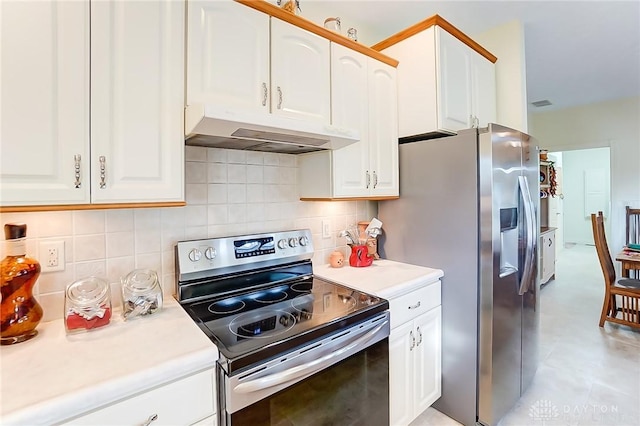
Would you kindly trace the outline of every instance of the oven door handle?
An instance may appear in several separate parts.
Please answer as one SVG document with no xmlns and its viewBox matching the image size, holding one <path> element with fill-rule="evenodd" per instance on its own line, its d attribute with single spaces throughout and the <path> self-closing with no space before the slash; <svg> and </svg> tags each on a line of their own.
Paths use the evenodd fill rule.
<svg viewBox="0 0 640 426">
<path fill-rule="evenodd" d="M 234 388 L 234 392 L 241 393 L 249 393 L 266 389 L 270 387 L 281 385 L 301 377 L 310 375 L 325 368 L 333 363 L 334 359 L 360 346 L 367 347 L 370 340 L 374 339 L 379 331 L 386 326 L 387 321 L 384 321 L 375 328 L 366 333 L 365 335 L 355 340 L 343 347 L 339 349 L 305 364 L 290 368 L 281 372 L 239 384 Z"/>
</svg>

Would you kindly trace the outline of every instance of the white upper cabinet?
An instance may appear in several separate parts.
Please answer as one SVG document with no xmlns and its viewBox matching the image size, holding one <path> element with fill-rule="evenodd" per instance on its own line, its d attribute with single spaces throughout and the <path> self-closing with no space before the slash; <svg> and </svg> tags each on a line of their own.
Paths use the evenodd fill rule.
<svg viewBox="0 0 640 426">
<path fill-rule="evenodd" d="M 143 2 L 103 1 L 89 2 L 50 1 L 46 2 L 1 2 L 2 38 L 2 110 L 1 114 L 2 150 L 2 206 L 108 203 L 175 202 L 184 200 L 184 141 L 183 120 L 184 92 L 184 2 L 149 1 Z"/>
<path fill-rule="evenodd" d="M 89 201 L 89 14 L 89 3 L 80 1 L 41 2 L 27 1 L 1 1 L 0 6 L 0 181 L 0 206 L 15 205 L 85 203 Z M 78 163 L 78 174 L 76 177 L 76 158 Z"/>
<path fill-rule="evenodd" d="M 326 39 L 276 18 L 271 18 L 271 110 L 273 114 L 329 124 L 331 111 L 330 90 L 330 42 Z"/>
<path fill-rule="evenodd" d="M 357 197 L 367 193 L 367 176 L 370 166 L 369 153 L 370 147 L 368 129 L 369 125 L 368 82 L 368 57 L 336 43 L 331 43 L 331 67 L 332 83 L 331 87 L 332 109 L 332 123 L 338 126 L 356 129 L 360 132 L 361 140 L 353 144 L 333 152 L 333 197 Z"/>
<path fill-rule="evenodd" d="M 384 47 L 382 52 L 399 60 L 398 70 L 399 137 L 435 134 L 453 134 L 462 129 L 483 126 L 496 120 L 496 92 L 494 63 L 440 26 L 429 24 L 427 19 L 424 30 L 395 42 L 398 38 L 394 36 L 378 44 Z"/>
<path fill-rule="evenodd" d="M 397 90 L 396 85 L 396 68 L 341 45 L 331 43 L 331 111 L 332 125 L 356 129 L 360 132 L 361 141 L 337 150 L 304 154 L 299 156 L 299 189 L 301 198 L 354 198 L 397 197 L 399 189 L 398 178 Z"/>
<path fill-rule="evenodd" d="M 265 113 L 270 112 L 270 59 L 269 16 L 239 3 L 231 1 L 189 1 L 188 6 L 189 15 L 187 67 L 188 72 L 187 97 L 189 104 L 197 103 L 219 105 L 231 110 Z"/>
<path fill-rule="evenodd" d="M 371 177 L 370 189 L 372 196 L 399 196 L 398 138 L 396 68 L 373 59 L 369 57 L 369 130 Z"/>
<path fill-rule="evenodd" d="M 92 203 L 150 201 L 178 201 L 183 199 L 184 143 L 183 119 L 184 93 L 184 3 L 177 1 L 158 1 L 136 2 L 112 1 L 92 3 L 91 24 L 91 145 Z"/>
<path fill-rule="evenodd" d="M 221 109 L 227 114 L 270 114 L 307 121 L 330 124 L 330 62 L 329 41 L 319 36 L 239 3 L 228 1 L 189 1 L 187 105 L 204 105 Z"/>
<path fill-rule="evenodd" d="M 436 41 L 436 79 L 437 85 L 436 89 L 438 106 L 438 126 L 440 130 L 452 132 L 462 129 L 472 127 L 472 109 L 471 98 L 472 94 L 471 85 L 471 72 L 470 63 L 473 52 L 456 38 L 439 27 L 435 27 Z"/>
</svg>

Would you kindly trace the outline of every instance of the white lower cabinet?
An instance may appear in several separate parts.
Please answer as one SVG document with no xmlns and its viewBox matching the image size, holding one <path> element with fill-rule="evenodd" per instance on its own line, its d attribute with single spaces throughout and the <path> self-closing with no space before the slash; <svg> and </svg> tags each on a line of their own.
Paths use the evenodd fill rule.
<svg viewBox="0 0 640 426">
<path fill-rule="evenodd" d="M 556 263 L 555 254 L 555 231 L 548 231 L 540 235 L 541 253 L 541 284 L 547 283 L 550 279 L 555 278 L 555 261 Z"/>
<path fill-rule="evenodd" d="M 143 425 L 216 425 L 216 414 L 215 369 L 209 369 L 120 401 L 72 420 L 63 424 L 72 425 L 114 425 L 118 424 Z"/>
<path fill-rule="evenodd" d="M 441 328 L 440 285 L 439 281 L 390 301 L 392 327 L 389 339 L 389 359 L 390 369 L 389 373 L 390 391 L 390 424 L 396 426 L 407 425 L 425 410 L 441 396 Z"/>
</svg>

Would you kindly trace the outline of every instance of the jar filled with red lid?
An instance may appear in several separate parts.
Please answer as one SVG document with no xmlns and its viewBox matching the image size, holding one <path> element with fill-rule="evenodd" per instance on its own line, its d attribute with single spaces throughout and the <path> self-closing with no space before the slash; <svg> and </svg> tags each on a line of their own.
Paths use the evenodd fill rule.
<svg viewBox="0 0 640 426">
<path fill-rule="evenodd" d="M 95 277 L 89 277 L 74 282 L 67 286 L 65 294 L 65 314 L 64 319 L 66 332 L 70 334 L 92 330 L 109 324 L 112 313 L 112 309 L 109 284 L 105 280 Z"/>
</svg>

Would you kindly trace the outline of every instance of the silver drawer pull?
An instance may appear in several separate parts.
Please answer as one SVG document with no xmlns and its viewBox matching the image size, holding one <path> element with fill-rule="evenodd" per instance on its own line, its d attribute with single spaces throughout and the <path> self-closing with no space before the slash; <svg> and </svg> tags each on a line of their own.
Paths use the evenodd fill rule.
<svg viewBox="0 0 640 426">
<path fill-rule="evenodd" d="M 423 338 L 422 333 L 419 326 L 418 328 L 417 326 L 418 340 L 416 346 L 419 346 L 422 342 Z"/>
<path fill-rule="evenodd" d="M 411 352 L 415 346 L 416 340 L 415 342 L 415 338 L 413 334 L 413 331 L 410 331 L 410 337 L 411 341 L 410 350 Z"/>
<path fill-rule="evenodd" d="M 421 306 L 421 302 L 420 301 L 415 305 L 409 306 L 408 309 L 410 310 L 418 308 Z"/>
<path fill-rule="evenodd" d="M 148 417 L 148 419 L 141 425 L 144 426 L 148 426 L 153 422 L 158 419 L 158 415 L 156 414 L 152 414 L 152 415 Z"/>
</svg>

